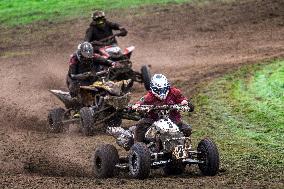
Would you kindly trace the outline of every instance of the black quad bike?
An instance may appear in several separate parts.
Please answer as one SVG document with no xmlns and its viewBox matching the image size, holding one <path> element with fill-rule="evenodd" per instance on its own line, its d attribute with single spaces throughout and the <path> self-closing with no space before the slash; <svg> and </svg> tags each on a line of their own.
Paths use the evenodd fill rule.
<svg viewBox="0 0 284 189">
<path fill-rule="evenodd" d="M 117 62 L 124 66 L 120 66 L 115 69 L 112 69 L 109 75 L 109 79 L 113 81 L 118 80 L 126 80 L 130 79 L 134 82 L 136 82 L 143 83 L 146 90 L 150 90 L 151 73 L 148 65 L 143 65 L 141 68 L 141 72 L 134 71 L 132 68 L 132 61 L 130 60 L 133 50 L 134 52 L 135 47 L 133 46 L 128 47 L 123 50 L 116 44 L 112 42 L 116 37 L 121 35 L 121 33 L 118 33 L 106 38 L 99 41 L 100 43 L 101 44 L 94 49 L 98 49 L 96 53 L 97 53 L 101 56 L 109 60 L 111 60 Z M 94 43 L 91 44 L 95 45 Z"/>
<path fill-rule="evenodd" d="M 126 113 L 124 115 L 124 107 L 130 102 L 130 93 L 128 92 L 131 87 L 132 81 L 131 79 L 118 81 L 113 81 L 109 80 L 109 75 L 112 68 L 108 68 L 110 69 L 96 73 L 92 76 L 100 78 L 95 82 L 88 86 L 80 86 L 79 96 L 72 98 L 69 92 L 58 90 L 51 90 L 49 91 L 65 104 L 65 108 L 56 108 L 51 110 L 48 115 L 48 121 L 51 131 L 56 133 L 63 132 L 66 126 L 76 123 L 80 125 L 80 131 L 85 135 L 93 135 L 97 131 L 106 129 L 105 125 L 110 126 L 120 126 L 122 118 L 128 118 Z M 88 72 L 86 73 L 76 75 L 77 79 L 92 75 L 93 74 Z"/>
<path fill-rule="evenodd" d="M 117 149 L 113 145 L 107 144 L 102 145 L 96 148 L 92 158 L 93 166 L 93 170 L 97 178 L 107 178 L 113 176 L 119 170 L 128 171 L 133 178 L 144 179 L 148 177 L 151 169 L 162 168 L 166 175 L 181 174 L 185 169 L 186 165 L 197 164 L 201 172 L 205 175 L 212 176 L 216 175 L 219 169 L 219 156 L 217 146 L 208 138 L 201 140 L 198 145 L 197 150 L 192 149 L 191 137 L 185 137 L 176 124 L 169 119 L 169 113 L 171 110 L 184 111 L 188 111 L 192 110 L 189 106 L 173 105 L 155 106 L 143 105 L 136 110 L 145 114 L 150 111 L 154 111 L 158 113 L 159 119 L 150 126 L 145 135 L 145 143 L 134 143 L 131 147 L 126 157 L 119 157 Z"/>
</svg>

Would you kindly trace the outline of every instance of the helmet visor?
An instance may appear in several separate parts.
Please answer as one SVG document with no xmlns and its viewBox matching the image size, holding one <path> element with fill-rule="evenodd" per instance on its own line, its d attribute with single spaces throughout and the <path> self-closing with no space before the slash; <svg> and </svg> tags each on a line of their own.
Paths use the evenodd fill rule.
<svg viewBox="0 0 284 189">
<path fill-rule="evenodd" d="M 169 86 L 160 88 L 156 87 L 153 87 L 151 88 L 152 92 L 153 93 L 161 99 L 165 99 L 167 97 L 169 90 Z"/>
<path fill-rule="evenodd" d="M 93 50 L 91 49 L 87 49 L 89 50 L 82 51 L 81 53 L 84 58 L 89 59 L 93 58 Z"/>
<path fill-rule="evenodd" d="M 97 17 L 99 18 L 95 18 L 94 20 L 96 23 L 96 25 L 103 26 L 105 23 L 105 18 L 103 17 Z"/>
</svg>

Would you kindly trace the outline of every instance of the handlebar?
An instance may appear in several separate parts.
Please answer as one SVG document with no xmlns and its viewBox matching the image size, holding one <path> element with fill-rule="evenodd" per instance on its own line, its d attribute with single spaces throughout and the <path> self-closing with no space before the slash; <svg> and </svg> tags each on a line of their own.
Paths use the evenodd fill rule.
<svg viewBox="0 0 284 189">
<path fill-rule="evenodd" d="M 107 69 L 99 72 L 94 73 L 92 72 L 87 72 L 80 74 L 78 74 L 74 75 L 76 74 L 71 74 L 71 78 L 74 79 L 80 80 L 84 80 L 90 77 L 97 77 L 108 74 L 110 70 L 110 68 Z"/>
<path fill-rule="evenodd" d="M 114 65 L 116 66 L 109 67 L 105 70 L 93 73 L 94 72 L 87 72 L 79 74 L 71 74 L 71 78 L 73 79 L 80 80 L 84 80 L 90 77 L 100 77 L 100 76 L 109 74 L 112 69 L 121 68 L 121 67 L 125 67 L 124 61 L 125 62 L 130 62 L 127 60 L 120 60 L 122 61 L 117 61 L 118 64 Z"/>
<path fill-rule="evenodd" d="M 103 44 L 105 42 L 114 38 L 122 35 L 123 33 L 124 32 L 119 32 L 110 36 L 97 41 L 92 41 L 91 44 L 96 45 L 100 45 L 98 43 L 102 43 L 101 45 L 103 46 L 107 46 L 107 44 Z"/>
<path fill-rule="evenodd" d="M 108 37 L 104 38 L 98 41 L 102 42 L 105 42 L 106 41 L 114 38 L 121 35 L 122 32 L 118 32 L 120 33 L 117 33 Z"/>
<path fill-rule="evenodd" d="M 103 75 L 105 75 L 109 73 L 110 69 L 109 67 L 107 70 L 99 71 L 101 72 L 96 72 L 96 74 L 93 74 L 97 77 Z"/>
<path fill-rule="evenodd" d="M 133 108 L 133 105 L 130 105 L 129 108 L 135 111 L 146 112 L 152 111 L 165 110 L 174 110 L 186 112 L 186 111 L 189 112 L 193 110 L 187 105 L 182 105 L 176 104 L 174 105 L 164 105 L 160 106 L 150 105 L 141 105 L 135 108 Z"/>
</svg>

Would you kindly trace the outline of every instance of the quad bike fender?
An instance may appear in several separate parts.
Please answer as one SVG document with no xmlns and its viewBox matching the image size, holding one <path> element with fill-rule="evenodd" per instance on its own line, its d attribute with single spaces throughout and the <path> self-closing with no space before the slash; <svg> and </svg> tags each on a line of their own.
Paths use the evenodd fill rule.
<svg viewBox="0 0 284 189">
<path fill-rule="evenodd" d="M 79 105 L 80 104 L 77 98 L 72 98 L 69 92 L 64 91 L 60 90 L 50 90 L 50 92 L 54 95 L 62 102 L 63 102 L 63 103 L 67 109 L 75 107 Z"/>
<path fill-rule="evenodd" d="M 104 97 L 104 100 L 106 104 L 110 105 L 115 108 L 118 109 L 122 109 L 126 107 L 129 103 L 130 101 L 131 95 L 132 94 L 128 93 L 126 94 L 125 94 L 121 96 L 113 96 L 109 95 Z"/>
<path fill-rule="evenodd" d="M 135 49 L 135 47 L 133 46 L 132 46 L 125 48 L 125 49 L 123 53 L 125 55 L 130 59 L 132 53 Z"/>
<path fill-rule="evenodd" d="M 106 46 L 104 47 L 103 47 L 99 49 L 100 53 L 101 54 L 97 54 L 97 56 L 101 56 L 107 59 L 110 57 L 108 53 L 107 54 L 106 49 L 112 47 L 110 46 Z"/>
<path fill-rule="evenodd" d="M 130 85 L 132 80 L 130 79 L 126 80 L 118 81 L 109 81 L 105 82 L 97 81 L 92 84 L 93 85 L 87 86 L 82 86 L 79 88 L 83 89 L 95 91 L 98 91 L 98 89 L 102 89 L 110 93 L 110 94 L 118 96 L 121 95 L 122 91 L 122 90 L 124 87 L 128 87 L 128 85 Z"/>
</svg>

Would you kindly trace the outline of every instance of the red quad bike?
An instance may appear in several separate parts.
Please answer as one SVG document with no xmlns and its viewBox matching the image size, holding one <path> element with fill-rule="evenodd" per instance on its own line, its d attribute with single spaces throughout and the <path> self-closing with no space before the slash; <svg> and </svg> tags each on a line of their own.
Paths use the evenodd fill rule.
<svg viewBox="0 0 284 189">
<path fill-rule="evenodd" d="M 133 70 L 132 69 L 132 63 L 130 60 L 133 51 L 134 51 L 135 47 L 131 46 L 123 50 L 116 44 L 112 43 L 114 38 L 118 36 L 121 36 L 121 33 L 118 33 L 106 38 L 99 41 L 101 44 L 99 50 L 100 57 L 101 56 L 112 61 L 118 62 L 121 66 L 117 67 L 117 69 L 112 69 L 109 76 L 109 79 L 113 81 L 118 80 L 126 80 L 130 79 L 134 82 L 136 82 L 143 83 L 146 90 L 150 90 L 151 73 L 150 72 L 149 66 L 145 65 L 144 64 L 141 68 L 141 72 L 137 72 Z M 91 43 L 94 45 L 95 41 Z"/>
<path fill-rule="evenodd" d="M 157 106 L 147 105 L 142 105 L 134 112 L 138 112 L 142 113 L 142 117 L 150 111 L 154 111 L 158 113 L 159 119 L 150 126 L 145 135 L 146 143 L 135 143 L 131 146 L 127 157 L 119 157 L 117 149 L 113 145 L 107 144 L 102 145 L 96 148 L 92 159 L 93 165 L 93 170 L 97 178 L 107 178 L 113 176 L 119 170 L 128 171 L 131 177 L 138 179 L 144 179 L 148 177 L 151 169 L 155 169 L 162 168 L 166 175 L 176 175 L 184 172 L 186 165 L 197 164 L 203 175 L 212 176 L 217 175 L 219 168 L 219 155 L 218 150 L 213 141 L 208 138 L 201 140 L 198 145 L 197 150 L 192 149 L 191 137 L 185 137 L 176 124 L 169 119 L 169 112 L 173 110 L 182 111 L 190 111 L 190 106 L 172 105 Z"/>
</svg>

